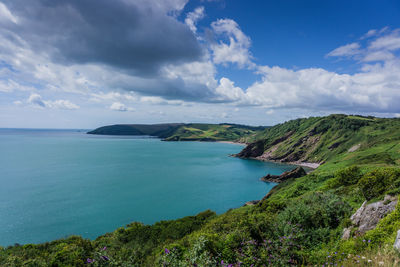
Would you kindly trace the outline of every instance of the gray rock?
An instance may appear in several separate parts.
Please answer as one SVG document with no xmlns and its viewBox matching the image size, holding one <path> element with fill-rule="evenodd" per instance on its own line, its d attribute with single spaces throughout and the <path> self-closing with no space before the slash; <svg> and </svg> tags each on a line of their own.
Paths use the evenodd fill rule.
<svg viewBox="0 0 400 267">
<path fill-rule="evenodd" d="M 342 239 L 349 239 L 351 231 L 354 227 L 358 227 L 357 233 L 363 234 L 370 230 L 374 229 L 377 225 L 380 220 L 395 209 L 398 201 L 396 197 L 394 197 L 387 195 L 384 200 L 373 203 L 367 205 L 367 200 L 361 206 L 351 217 L 352 226 L 345 228 L 343 232 Z M 399 245 L 400 247 L 400 240 Z"/>
<path fill-rule="evenodd" d="M 398 230 L 396 239 L 394 243 L 394 248 L 400 251 L 400 230 Z"/>
<path fill-rule="evenodd" d="M 342 239 L 345 240 L 349 239 L 350 237 L 352 227 L 348 227 L 350 228 L 345 228 L 343 231 Z"/>
</svg>

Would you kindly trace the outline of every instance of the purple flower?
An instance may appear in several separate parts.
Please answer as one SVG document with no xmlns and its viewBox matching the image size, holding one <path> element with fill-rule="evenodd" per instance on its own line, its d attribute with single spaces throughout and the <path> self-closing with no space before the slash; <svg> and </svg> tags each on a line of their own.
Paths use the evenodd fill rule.
<svg viewBox="0 0 400 267">
<path fill-rule="evenodd" d="M 108 248 L 105 246 L 101 249 L 104 251 Z"/>
<path fill-rule="evenodd" d="M 109 261 L 109 257 L 102 255 L 104 256 L 101 256 L 102 259 L 106 261 Z"/>
<path fill-rule="evenodd" d="M 165 254 L 169 254 L 170 252 L 166 247 L 165 250 Z"/>
<path fill-rule="evenodd" d="M 93 259 L 87 258 L 87 263 L 92 263 L 96 260 Z"/>
</svg>

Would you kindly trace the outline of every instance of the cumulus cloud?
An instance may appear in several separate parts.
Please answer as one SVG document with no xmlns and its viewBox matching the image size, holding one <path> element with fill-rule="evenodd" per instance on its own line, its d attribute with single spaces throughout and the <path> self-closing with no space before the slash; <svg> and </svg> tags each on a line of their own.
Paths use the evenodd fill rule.
<svg viewBox="0 0 400 267">
<path fill-rule="evenodd" d="M 250 38 L 244 34 L 241 30 L 239 26 L 234 20 L 228 19 L 219 19 L 211 24 L 211 28 L 216 35 L 224 37 L 228 39 L 228 43 L 221 40 L 211 45 L 211 48 L 213 56 L 213 61 L 217 64 L 236 63 L 240 67 L 253 67 L 254 65 L 251 60 L 252 56 L 249 50 L 251 43 Z"/>
<path fill-rule="evenodd" d="M 132 108 L 127 107 L 125 104 L 119 102 L 115 102 L 111 104 L 110 109 L 116 111 L 124 112 L 129 111 L 134 111 L 134 109 Z"/>
<path fill-rule="evenodd" d="M 68 100 L 63 100 L 47 101 L 43 100 L 41 96 L 39 94 L 33 93 L 32 93 L 27 100 L 26 103 L 30 105 L 35 107 L 46 108 L 61 109 L 70 110 L 79 109 L 79 106 L 73 103 L 72 103 Z M 14 104 L 18 105 L 22 105 L 22 101 L 15 101 Z"/>
<path fill-rule="evenodd" d="M 38 94 L 31 94 L 28 99 L 27 102 L 27 103 L 31 104 L 35 106 L 44 107 L 42 108 L 46 107 L 46 103 L 42 100 L 42 97 Z"/>
<path fill-rule="evenodd" d="M 327 54 L 327 58 L 338 57 L 356 61 L 361 69 L 353 74 L 341 74 L 319 68 L 308 68 L 295 70 L 271 66 L 259 66 L 255 64 L 250 50 L 251 40 L 234 20 L 222 19 L 212 22 L 209 29 L 213 38 L 205 39 L 196 24 L 205 14 L 204 8 L 199 7 L 185 15 L 179 16 L 186 4 L 187 0 L 150 1 L 146 0 L 100 0 L 96 1 L 96 9 L 100 12 L 93 12 L 93 1 L 81 0 L 60 1 L 32 0 L 28 7 L 23 0 L 5 0 L 0 6 L 0 60 L 8 66 L 0 69 L 0 93 L 11 93 L 17 90 L 36 92 L 72 92 L 88 98 L 92 104 L 100 103 L 111 110 L 126 111 L 133 110 L 123 103 L 133 103 L 159 105 L 184 105 L 195 102 L 208 103 L 227 103 L 233 106 L 259 106 L 270 110 L 289 108 L 314 110 L 361 111 L 399 113 L 400 65 L 398 54 L 400 47 L 400 31 L 385 29 L 371 31 L 355 42 L 336 48 Z M 254 70 L 260 76 L 249 88 L 241 88 L 234 83 L 233 77 L 218 77 L 217 64 Z M 77 105 L 65 100 L 45 100 L 35 92 L 23 103 L 44 108 L 78 109 Z"/>
<path fill-rule="evenodd" d="M 322 110 L 326 109 L 343 111 L 366 112 L 388 112 L 386 111 L 396 112 L 400 111 L 400 107 L 398 104 L 400 100 L 400 78 L 396 77 L 393 73 L 400 72 L 400 65 L 398 61 L 380 66 L 376 66 L 368 71 L 357 73 L 352 75 L 344 74 L 339 74 L 318 68 L 303 69 L 297 71 L 276 67 L 261 67 L 260 69 L 263 73 L 262 81 L 256 82 L 247 89 L 245 102 L 247 101 L 251 104 L 262 106 L 268 108 L 300 108 L 312 110 Z"/>
<path fill-rule="evenodd" d="M 246 96 L 242 89 L 238 87 L 234 86 L 234 82 L 228 79 L 228 78 L 222 77 L 219 82 L 219 86 L 216 88 L 216 92 L 217 96 L 216 100 L 220 99 L 221 100 L 239 101 L 243 101 Z"/>
<path fill-rule="evenodd" d="M 197 31 L 197 26 L 196 28 L 197 21 L 201 20 L 200 19 L 204 18 L 205 14 L 204 13 L 204 7 L 202 6 L 198 7 L 192 12 L 189 12 L 186 17 L 185 21 L 186 25 L 188 25 L 192 32 L 196 33 Z"/>
</svg>

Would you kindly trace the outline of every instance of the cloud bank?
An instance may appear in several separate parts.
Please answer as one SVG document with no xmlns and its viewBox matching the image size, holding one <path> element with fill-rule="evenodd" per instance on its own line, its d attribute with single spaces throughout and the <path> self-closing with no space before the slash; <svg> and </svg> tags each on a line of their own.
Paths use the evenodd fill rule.
<svg viewBox="0 0 400 267">
<path fill-rule="evenodd" d="M 251 50 L 252 40 L 241 29 L 237 22 L 228 18 L 215 20 L 206 27 L 198 27 L 199 23 L 206 15 L 206 9 L 201 6 L 182 15 L 187 0 L 152 1 L 106 0 L 90 1 L 86 0 L 31 0 L 29 7 L 23 0 L 5 0 L 0 6 L 0 93 L 30 92 L 27 104 L 43 108 L 76 109 L 80 107 L 67 100 L 43 100 L 38 91 L 65 92 L 80 95 L 91 103 L 106 103 L 107 110 L 132 111 L 128 107 L 130 101 L 152 105 L 189 105 L 204 103 L 266 108 L 269 115 L 276 109 L 330 110 L 346 112 L 400 113 L 400 29 L 372 29 L 355 41 L 327 52 L 325 60 L 350 60 L 358 64 L 359 70 L 354 73 L 345 74 L 318 68 L 290 69 L 274 66 L 256 64 Z M 220 77 L 217 70 L 222 66 L 253 71 L 256 77 L 253 83 L 245 89 L 237 86 L 233 77 Z"/>
</svg>

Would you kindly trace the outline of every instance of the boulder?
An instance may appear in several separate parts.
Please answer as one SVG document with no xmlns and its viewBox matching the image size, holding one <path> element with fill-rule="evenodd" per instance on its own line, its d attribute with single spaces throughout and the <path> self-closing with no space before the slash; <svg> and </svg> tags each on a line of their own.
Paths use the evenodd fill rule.
<svg viewBox="0 0 400 267">
<path fill-rule="evenodd" d="M 357 211 L 350 217 L 352 224 L 349 228 L 345 228 L 343 232 L 342 239 L 349 239 L 351 231 L 354 227 L 358 227 L 357 231 L 359 234 L 363 234 L 370 230 L 374 229 L 377 225 L 379 221 L 389 213 L 395 210 L 398 201 L 396 197 L 391 196 L 387 195 L 384 200 L 369 204 L 368 205 L 366 200 Z"/>
<path fill-rule="evenodd" d="M 307 174 L 305 170 L 301 167 L 298 167 L 293 170 L 284 172 L 283 174 L 279 175 L 274 175 L 268 174 L 260 179 L 263 181 L 268 182 L 272 182 L 279 183 L 287 180 L 293 178 L 298 178 L 306 175 Z"/>
<path fill-rule="evenodd" d="M 395 240 L 394 244 L 394 248 L 400 251 L 400 230 L 398 230 L 396 239 Z"/>
</svg>

